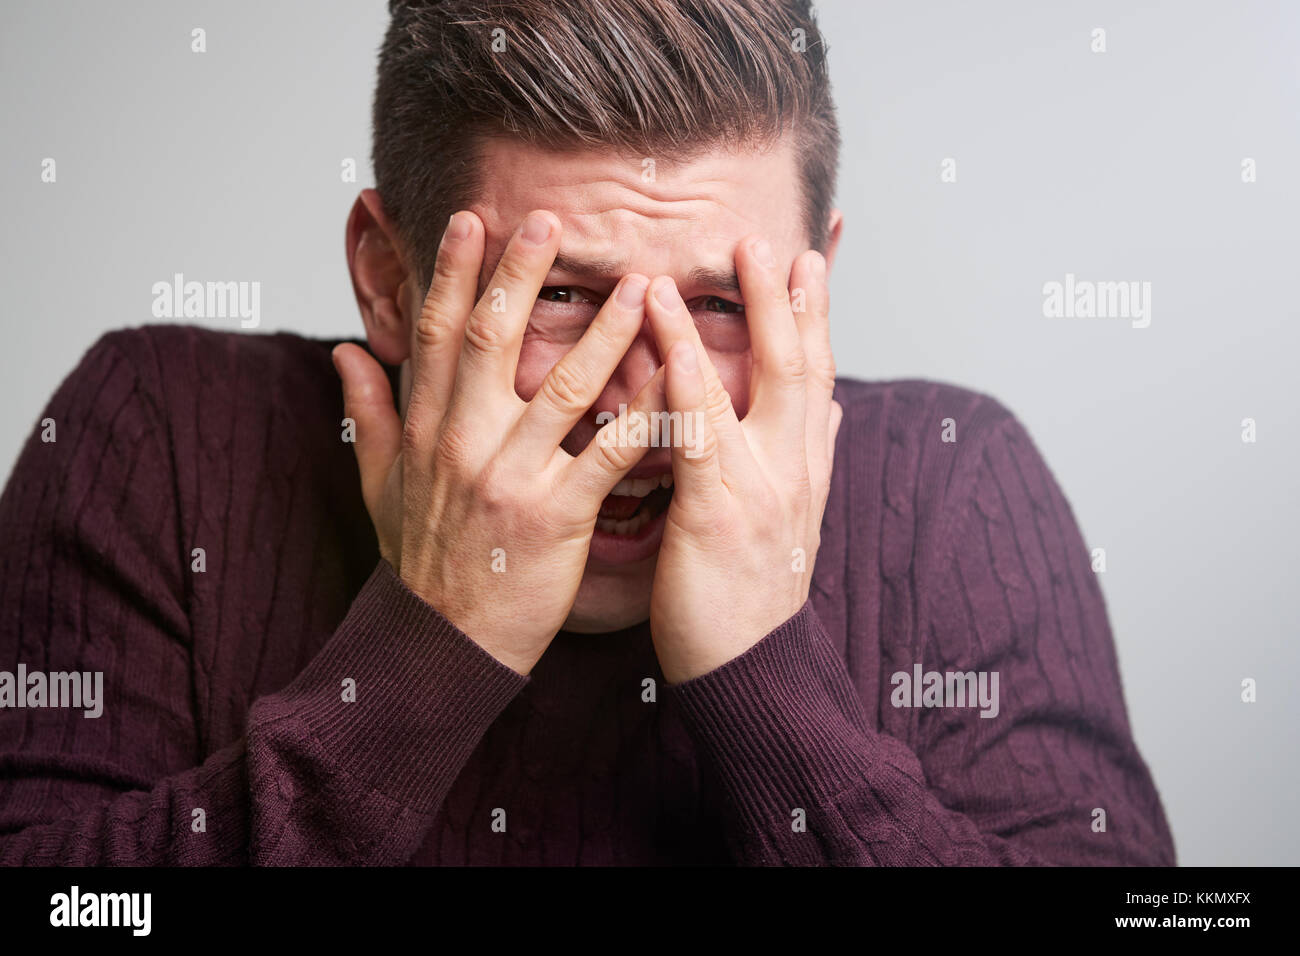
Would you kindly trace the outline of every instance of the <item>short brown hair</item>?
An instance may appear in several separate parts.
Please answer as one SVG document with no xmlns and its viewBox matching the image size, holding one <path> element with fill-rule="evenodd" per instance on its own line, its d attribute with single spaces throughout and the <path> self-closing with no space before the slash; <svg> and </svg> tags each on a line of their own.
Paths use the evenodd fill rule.
<svg viewBox="0 0 1300 956">
<path fill-rule="evenodd" d="M 632 153 L 686 159 L 713 146 L 767 143 L 788 130 L 795 132 L 804 218 L 812 247 L 824 249 L 839 148 L 824 45 L 808 0 L 390 0 L 391 21 L 381 53 L 373 116 L 373 160 L 377 187 L 387 213 L 427 279 L 448 215 L 476 199 L 483 184 L 475 178 L 477 149 L 485 136 L 503 135 L 555 150 L 609 146 Z"/>
</svg>

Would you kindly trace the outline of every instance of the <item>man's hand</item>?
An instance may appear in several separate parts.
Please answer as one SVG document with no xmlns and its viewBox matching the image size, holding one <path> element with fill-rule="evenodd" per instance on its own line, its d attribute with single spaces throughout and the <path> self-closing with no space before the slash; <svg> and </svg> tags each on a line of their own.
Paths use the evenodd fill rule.
<svg viewBox="0 0 1300 956">
<path fill-rule="evenodd" d="M 670 684 L 705 674 L 739 655 L 795 614 L 805 602 L 820 538 L 820 525 L 829 489 L 834 443 L 843 411 L 832 398 L 835 370 L 830 347 L 825 259 L 813 250 L 796 258 L 787 283 L 764 240 L 751 238 L 738 246 L 736 264 L 747 315 L 753 361 L 749 411 L 741 422 L 700 341 L 692 320 L 671 279 L 660 277 L 653 282 L 645 303 L 659 348 L 667 363 L 666 391 L 669 410 L 702 421 L 694 448 L 673 447 L 674 491 L 659 552 L 651 601 L 651 631 L 661 667 Z M 801 288 L 805 310 L 793 313 L 790 299 Z"/>
<path fill-rule="evenodd" d="M 413 383 L 404 423 L 394 409 L 388 380 L 379 364 L 355 344 L 338 346 L 333 358 L 343 380 L 346 414 L 357 422 L 356 450 L 365 502 L 378 534 L 381 552 L 410 588 L 501 662 L 524 674 L 530 672 L 572 609 L 602 500 L 645 453 L 646 448 L 618 444 L 620 421 L 608 422 L 577 458 L 560 448 L 560 442 L 591 407 L 643 324 L 646 277 L 626 275 L 577 344 L 554 366 L 530 403 L 515 394 L 515 377 L 524 333 L 539 291 L 557 252 L 561 227 L 557 217 L 545 211 L 531 212 L 509 243 L 482 297 L 475 303 L 484 250 L 484 226 L 476 216 L 463 210 L 452 217 L 439 249 L 434 277 L 418 320 L 411 358 Z M 648 414 L 662 407 L 663 370 L 645 385 L 627 412 Z"/>
</svg>

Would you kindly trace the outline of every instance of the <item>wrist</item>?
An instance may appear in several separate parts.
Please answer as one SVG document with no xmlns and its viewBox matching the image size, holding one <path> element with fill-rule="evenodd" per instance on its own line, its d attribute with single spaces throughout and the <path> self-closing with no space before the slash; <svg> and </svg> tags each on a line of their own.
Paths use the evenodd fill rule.
<svg viewBox="0 0 1300 956">
<path fill-rule="evenodd" d="M 494 608 L 494 618 L 484 621 L 474 606 L 465 606 L 446 598 L 440 592 L 417 579 L 417 575 L 412 572 L 399 574 L 409 590 L 500 663 L 526 677 L 538 661 L 554 634 L 548 634 L 542 639 L 521 640 L 517 629 L 502 632 L 501 621 L 526 619 L 528 615 L 515 615 L 500 608 Z"/>
</svg>

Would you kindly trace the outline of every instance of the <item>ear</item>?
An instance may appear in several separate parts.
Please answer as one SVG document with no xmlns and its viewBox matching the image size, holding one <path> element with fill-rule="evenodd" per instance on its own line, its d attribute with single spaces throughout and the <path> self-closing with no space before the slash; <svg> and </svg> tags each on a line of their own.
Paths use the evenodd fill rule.
<svg viewBox="0 0 1300 956">
<path fill-rule="evenodd" d="M 409 356 L 413 316 L 409 316 L 407 285 L 415 280 L 414 270 L 410 268 L 402 252 L 403 247 L 395 229 L 385 215 L 378 192 L 371 188 L 361 192 L 353 206 L 346 225 L 346 250 L 353 287 L 371 350 L 385 364 L 397 366 Z"/>
<path fill-rule="evenodd" d="M 843 215 L 840 209 L 836 208 L 829 213 L 826 246 L 824 253 L 827 265 L 828 274 L 833 266 L 842 232 Z"/>
</svg>

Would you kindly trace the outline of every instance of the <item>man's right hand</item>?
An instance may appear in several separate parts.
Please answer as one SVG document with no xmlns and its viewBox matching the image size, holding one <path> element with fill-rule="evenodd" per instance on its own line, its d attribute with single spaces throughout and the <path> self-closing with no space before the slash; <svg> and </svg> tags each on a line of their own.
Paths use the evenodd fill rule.
<svg viewBox="0 0 1300 956">
<path fill-rule="evenodd" d="M 412 387 L 404 422 L 398 415 L 384 370 L 367 352 L 353 344 L 338 345 L 332 357 L 343 382 L 345 414 L 356 422 L 355 445 L 364 500 L 377 532 L 382 556 L 398 571 L 407 586 L 493 656 L 519 673 L 529 673 L 569 614 L 582 578 L 595 522 L 603 499 L 644 454 L 646 447 L 619 444 L 620 420 L 608 422 L 576 458 L 559 444 L 594 403 L 643 325 L 646 277 L 625 275 L 578 343 L 550 371 L 534 398 L 526 403 L 514 391 L 522 339 L 536 299 L 557 252 L 561 228 L 558 218 L 546 211 L 532 211 L 510 241 L 482 297 L 475 301 L 484 252 L 484 227 L 476 215 L 463 210 L 452 217 L 439 248 L 434 277 L 418 319 L 412 345 Z M 663 409 L 663 368 L 639 392 L 627 414 Z"/>
</svg>

